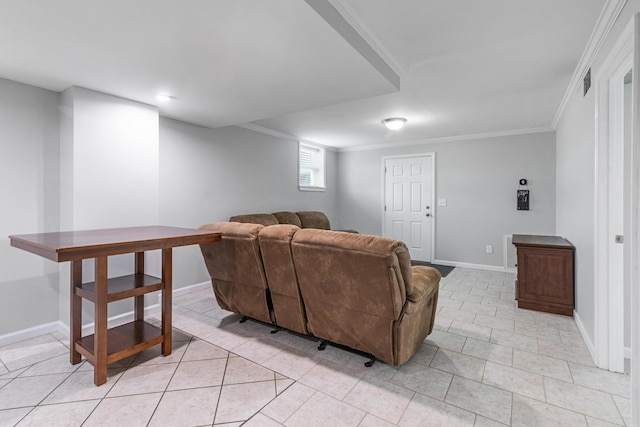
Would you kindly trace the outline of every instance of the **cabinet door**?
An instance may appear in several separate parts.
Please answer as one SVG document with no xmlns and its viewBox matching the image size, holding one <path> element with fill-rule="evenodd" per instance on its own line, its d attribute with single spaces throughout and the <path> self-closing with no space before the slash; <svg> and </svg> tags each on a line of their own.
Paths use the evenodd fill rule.
<svg viewBox="0 0 640 427">
<path fill-rule="evenodd" d="M 538 301 L 572 306 L 574 302 L 573 281 L 573 272 L 572 251 L 543 248 L 518 248 L 518 266 L 519 270 L 518 279 L 518 292 L 519 298 Z"/>
</svg>

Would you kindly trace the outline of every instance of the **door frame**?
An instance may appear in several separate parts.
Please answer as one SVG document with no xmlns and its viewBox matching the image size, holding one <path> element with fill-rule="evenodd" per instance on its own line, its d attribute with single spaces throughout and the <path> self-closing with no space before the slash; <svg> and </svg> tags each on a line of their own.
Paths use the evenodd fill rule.
<svg viewBox="0 0 640 427">
<path fill-rule="evenodd" d="M 631 301 L 631 344 L 632 348 L 631 375 L 632 392 L 631 401 L 631 415 L 632 423 L 640 421 L 640 389 L 640 326 L 640 315 L 637 310 L 640 306 L 640 269 L 638 260 L 640 256 L 640 165 L 640 85 L 637 78 L 640 73 L 640 13 L 636 13 L 633 18 L 633 68 L 637 74 L 633 77 L 632 94 L 632 126 L 630 175 L 631 179 L 631 188 L 629 240 L 629 249 L 631 262 L 630 271 Z"/>
<path fill-rule="evenodd" d="M 595 193 L 594 244 L 595 253 L 594 272 L 595 281 L 594 298 L 595 311 L 594 356 L 597 367 L 618 372 L 624 372 L 624 314 L 618 307 L 624 307 L 624 283 L 618 272 L 610 268 L 616 251 L 612 249 L 611 235 L 609 229 L 612 219 L 609 211 L 612 200 L 623 195 L 610 192 L 610 150 L 616 139 L 624 135 L 623 109 L 619 107 L 624 105 L 624 91 L 619 89 L 624 85 L 624 76 L 630 69 L 634 69 L 634 21 L 625 28 L 596 77 L 597 86 L 596 99 Z M 634 74 L 632 84 L 635 92 L 637 78 Z M 635 130 L 632 130 L 632 141 L 635 137 Z M 629 246 L 632 239 L 628 238 L 628 242 Z"/>
<path fill-rule="evenodd" d="M 435 236 L 436 207 L 435 203 L 436 197 L 436 152 L 427 152 L 425 153 L 415 153 L 398 155 L 382 156 L 381 159 L 381 174 L 382 178 L 381 183 L 381 202 L 382 236 L 386 236 L 385 199 L 386 201 L 386 176 L 385 169 L 386 161 L 392 159 L 414 158 L 421 157 L 431 157 L 432 161 L 431 182 L 431 197 L 430 204 L 433 208 L 431 212 L 430 231 L 431 240 L 430 243 L 431 262 L 436 259 L 435 252 L 435 244 L 436 234 Z"/>
</svg>

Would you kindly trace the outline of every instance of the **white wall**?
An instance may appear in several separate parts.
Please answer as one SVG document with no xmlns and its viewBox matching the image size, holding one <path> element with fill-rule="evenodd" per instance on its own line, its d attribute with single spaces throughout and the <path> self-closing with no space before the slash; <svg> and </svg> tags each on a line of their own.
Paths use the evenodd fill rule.
<svg viewBox="0 0 640 427">
<path fill-rule="evenodd" d="M 62 230 L 74 230 L 151 225 L 159 224 L 159 115 L 156 107 L 73 86 L 62 94 L 60 175 L 61 189 L 60 221 Z M 69 262 L 61 265 L 60 290 L 60 320 L 68 325 L 69 301 Z M 109 258 L 109 277 L 133 273 L 133 254 Z M 146 272 L 160 276 L 160 261 L 157 252 L 147 256 Z M 132 302 L 128 300 L 110 304 L 109 317 L 132 310 Z M 93 280 L 93 260 L 83 262 L 83 281 Z M 84 306 L 84 323 L 91 323 L 93 304 L 87 302 Z"/>
<path fill-rule="evenodd" d="M 555 234 L 555 132 L 541 133 L 414 145 L 357 151 L 343 151 L 339 153 L 339 192 L 338 196 L 340 227 L 355 229 L 363 233 L 380 235 L 382 231 L 382 185 L 381 158 L 385 156 L 413 153 L 436 152 L 436 198 L 447 199 L 447 207 L 436 207 L 435 216 L 436 261 L 503 267 L 503 239 L 505 234 Z M 516 211 L 516 192 L 520 178 L 526 178 L 531 192 L 530 211 Z M 494 254 L 485 254 L 485 245 L 494 245 Z"/>
<path fill-rule="evenodd" d="M 192 227 L 219 221 L 227 221 L 231 215 L 247 213 L 311 210 L 324 211 L 334 223 L 338 223 L 336 204 L 337 193 L 336 170 L 337 157 L 335 151 L 327 151 L 326 168 L 327 191 L 323 192 L 302 192 L 298 190 L 298 142 L 282 139 L 237 127 L 210 129 L 166 118 L 160 118 L 160 222 L 165 225 Z M 187 285 L 209 281 L 199 248 L 194 246 L 174 249 L 174 288 Z"/>
<path fill-rule="evenodd" d="M 577 319 L 592 347 L 594 341 L 595 325 L 595 288 L 594 277 L 595 241 L 594 220 L 595 198 L 595 139 L 596 115 L 595 94 L 598 83 L 595 79 L 605 59 L 618 39 L 622 31 L 630 21 L 634 13 L 640 11 L 640 0 L 628 0 L 619 17 L 591 65 L 592 89 L 583 97 L 581 86 L 575 89 L 557 130 L 557 233 L 564 236 L 576 246 L 575 267 L 575 298 Z"/>
<path fill-rule="evenodd" d="M 73 95 L 73 202 L 71 206 L 62 206 L 62 216 L 65 221 L 70 214 L 75 229 L 117 227 L 156 224 L 159 218 L 158 210 L 159 184 L 159 115 L 156 107 L 80 88 L 69 88 Z"/>
<path fill-rule="evenodd" d="M 58 317 L 58 268 L 56 264 L 10 246 L 8 235 L 57 231 L 59 215 L 58 153 L 59 149 L 58 130 L 58 93 L 0 78 L 0 127 L 2 134 L 0 141 L 0 193 L 2 207 L 0 214 L 0 335 L 57 321 Z"/>
<path fill-rule="evenodd" d="M 69 322 L 69 263 L 59 264 L 9 246 L 8 235 L 51 231 L 159 224 L 190 227 L 227 219 L 233 214 L 285 210 L 323 210 L 337 225 L 337 152 L 327 151 L 327 192 L 299 192 L 297 185 L 297 143 L 235 127 L 213 130 L 169 119 L 160 119 L 155 107 L 76 87 L 70 88 L 61 94 L 6 80 L 0 80 L 0 125 L 3 130 L 0 185 L 5 209 L 1 212 L 0 285 L 4 297 L 0 299 L 0 336 L 6 336 L 48 323 Z M 174 249 L 174 289 L 209 281 L 198 246 Z M 124 255 L 109 260 L 110 276 L 131 273 L 133 266 L 132 256 Z M 109 315 L 114 316 L 132 310 L 130 301 L 110 304 Z M 148 272 L 160 275 L 158 254 L 152 254 L 147 260 Z M 93 280 L 93 262 L 84 261 L 84 280 Z M 84 304 L 83 323 L 92 323 L 92 304 Z"/>
<path fill-rule="evenodd" d="M 590 90 L 583 102 L 570 104 L 563 121 L 557 132 L 557 231 L 571 242 L 575 247 L 575 306 L 581 323 L 593 339 L 594 323 L 594 228 L 594 184 L 595 176 L 594 165 L 595 105 L 594 96 L 595 90 Z"/>
</svg>

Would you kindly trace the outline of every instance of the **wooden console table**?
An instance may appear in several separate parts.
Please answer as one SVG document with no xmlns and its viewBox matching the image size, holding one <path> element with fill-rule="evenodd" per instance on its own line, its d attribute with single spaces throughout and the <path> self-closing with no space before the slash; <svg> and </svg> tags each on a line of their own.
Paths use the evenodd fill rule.
<svg viewBox="0 0 640 427">
<path fill-rule="evenodd" d="M 94 367 L 94 383 L 98 385 L 105 384 L 107 377 L 107 365 L 158 344 L 162 345 L 162 356 L 168 356 L 172 350 L 171 306 L 172 302 L 172 247 L 216 242 L 221 239 L 221 233 L 201 230 L 160 226 L 138 227 L 46 233 L 9 236 L 11 245 L 57 262 L 71 261 L 70 322 L 70 360 L 72 364 L 80 363 L 82 354 Z M 111 329 L 107 328 L 107 303 L 134 297 L 134 321 Z M 108 256 L 133 252 L 135 263 L 135 274 L 108 279 L 107 264 Z M 162 320 L 160 328 L 144 321 L 144 294 L 162 290 Z M 162 277 L 158 278 L 144 274 L 144 251 L 162 250 Z M 95 326 L 93 335 L 82 337 L 82 297 L 94 303 Z M 82 260 L 95 258 L 95 276 L 93 282 L 82 283 Z"/>
<path fill-rule="evenodd" d="M 511 240 L 517 251 L 517 267 L 516 296 L 519 308 L 535 310 L 565 315 L 572 316 L 574 308 L 574 247 L 565 239 L 555 236 L 519 235 L 514 234 Z"/>
</svg>

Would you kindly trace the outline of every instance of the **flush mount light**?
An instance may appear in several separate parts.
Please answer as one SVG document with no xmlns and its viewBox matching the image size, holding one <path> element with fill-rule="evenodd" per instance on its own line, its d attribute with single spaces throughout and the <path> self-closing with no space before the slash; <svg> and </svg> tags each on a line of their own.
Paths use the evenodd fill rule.
<svg viewBox="0 0 640 427">
<path fill-rule="evenodd" d="M 398 130 L 403 127 L 407 120 L 408 119 L 396 117 L 394 118 L 389 118 L 382 120 L 382 123 L 390 130 Z"/>
<path fill-rule="evenodd" d="M 156 97 L 157 100 L 161 102 L 168 102 L 172 100 L 173 98 L 172 96 L 165 94 L 158 94 Z"/>
</svg>

